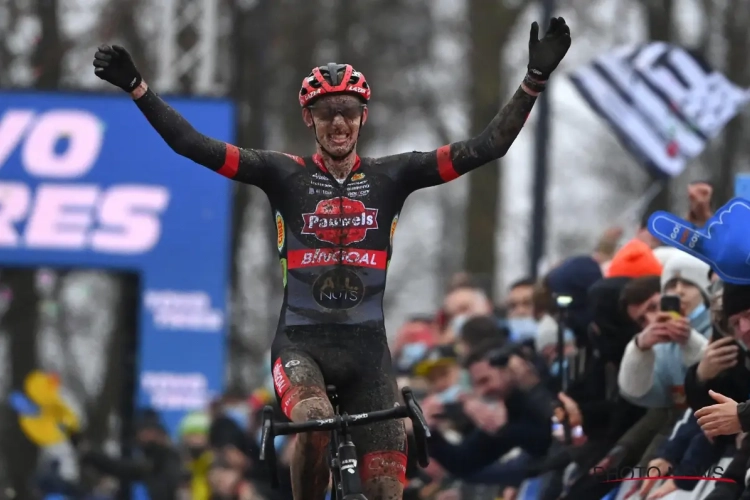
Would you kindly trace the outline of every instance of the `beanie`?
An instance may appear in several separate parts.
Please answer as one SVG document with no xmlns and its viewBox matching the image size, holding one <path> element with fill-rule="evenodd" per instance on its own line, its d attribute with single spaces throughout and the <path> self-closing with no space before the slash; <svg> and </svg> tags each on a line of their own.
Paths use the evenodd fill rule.
<svg viewBox="0 0 750 500">
<path fill-rule="evenodd" d="M 638 239 L 633 239 L 623 246 L 614 256 L 607 271 L 607 277 L 624 277 L 635 278 L 653 275 L 657 276 L 662 274 L 662 266 L 649 245 Z"/>
<path fill-rule="evenodd" d="M 200 412 L 193 412 L 186 415 L 180 422 L 178 427 L 180 436 L 193 435 L 206 435 L 207 437 L 209 431 L 211 422 L 210 418 L 206 413 Z"/>
<path fill-rule="evenodd" d="M 723 289 L 723 309 L 724 317 L 728 318 L 744 311 L 750 309 L 750 285 L 738 285 L 729 283 L 725 283 Z"/>
<path fill-rule="evenodd" d="M 683 252 L 679 249 L 674 247 L 666 246 L 661 246 L 654 249 L 653 250 L 654 255 L 660 263 L 662 267 L 666 266 L 668 260 Z"/>
<path fill-rule="evenodd" d="M 710 266 L 698 259 L 684 252 L 680 252 L 669 259 L 661 275 L 661 286 L 663 291 L 667 283 L 675 279 L 679 279 L 690 283 L 699 288 L 707 301 L 710 297 L 710 283 L 709 276 Z"/>
</svg>

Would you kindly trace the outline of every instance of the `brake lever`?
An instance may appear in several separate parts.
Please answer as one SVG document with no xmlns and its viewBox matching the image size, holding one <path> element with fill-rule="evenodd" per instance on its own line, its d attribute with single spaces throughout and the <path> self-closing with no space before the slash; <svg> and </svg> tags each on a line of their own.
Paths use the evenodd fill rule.
<svg viewBox="0 0 750 500">
<path fill-rule="evenodd" d="M 267 463 L 267 467 L 269 468 L 271 485 L 273 489 L 277 489 L 279 485 L 278 471 L 276 458 L 275 439 L 273 425 L 274 411 L 272 406 L 265 406 L 263 409 L 263 418 L 261 430 L 261 440 L 259 456 L 259 460 Z"/>
<path fill-rule="evenodd" d="M 402 393 L 409 417 L 413 425 L 417 456 L 417 460 L 420 466 L 424 468 L 428 466 L 430 462 L 427 447 L 427 439 L 432 435 L 422 413 L 421 408 L 414 397 L 413 393 L 409 387 L 403 387 Z"/>
</svg>

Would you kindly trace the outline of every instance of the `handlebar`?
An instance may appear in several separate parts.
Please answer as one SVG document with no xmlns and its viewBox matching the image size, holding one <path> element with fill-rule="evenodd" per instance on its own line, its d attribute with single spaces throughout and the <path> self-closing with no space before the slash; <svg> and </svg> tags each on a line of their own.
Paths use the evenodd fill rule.
<svg viewBox="0 0 750 500">
<path fill-rule="evenodd" d="M 271 406 L 264 407 L 259 460 L 266 462 L 271 470 L 271 481 L 274 488 L 278 486 L 275 445 L 273 441 L 276 436 L 302 433 L 306 432 L 329 431 L 337 430 L 342 431 L 346 427 L 363 425 L 386 420 L 408 418 L 412 421 L 416 446 L 417 459 L 420 466 L 426 468 L 429 464 L 429 458 L 426 439 L 432 436 L 421 410 L 410 388 L 404 387 L 402 391 L 404 405 L 398 405 L 393 408 L 351 415 L 345 414 L 339 415 L 326 419 L 315 419 L 300 423 L 292 423 L 274 422 L 273 418 L 274 412 Z"/>
</svg>

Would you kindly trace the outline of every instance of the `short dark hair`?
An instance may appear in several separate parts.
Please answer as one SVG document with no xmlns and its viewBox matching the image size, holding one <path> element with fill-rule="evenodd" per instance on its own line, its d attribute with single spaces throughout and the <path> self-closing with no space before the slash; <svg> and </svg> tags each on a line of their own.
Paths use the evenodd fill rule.
<svg viewBox="0 0 750 500">
<path fill-rule="evenodd" d="M 626 284 L 623 289 L 621 296 L 621 303 L 623 308 L 630 306 L 642 304 L 651 298 L 652 296 L 661 292 L 661 281 L 660 276 L 645 276 L 634 279 Z"/>
<path fill-rule="evenodd" d="M 460 341 L 464 343 L 468 346 L 470 351 L 483 344 L 490 341 L 496 342 L 500 340 L 507 340 L 508 332 L 501 328 L 496 318 L 489 316 L 479 316 L 468 319 L 462 327 L 460 333 Z"/>
<path fill-rule="evenodd" d="M 524 286 L 533 287 L 536 285 L 536 281 L 530 277 L 526 277 L 515 281 L 509 286 L 508 290 L 513 290 L 519 287 L 526 287 Z"/>
<path fill-rule="evenodd" d="M 463 367 L 468 369 L 473 365 L 487 359 L 487 355 L 491 352 L 501 349 L 507 344 L 498 338 L 493 340 L 487 340 L 479 344 L 473 349 L 469 353 L 463 360 Z"/>
</svg>

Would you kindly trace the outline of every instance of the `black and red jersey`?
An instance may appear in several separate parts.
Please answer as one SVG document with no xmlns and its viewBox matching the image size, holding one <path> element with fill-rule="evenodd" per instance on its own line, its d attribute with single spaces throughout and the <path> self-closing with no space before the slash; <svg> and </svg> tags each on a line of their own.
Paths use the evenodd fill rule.
<svg viewBox="0 0 750 500">
<path fill-rule="evenodd" d="M 136 103 L 148 120 L 176 152 L 231 179 L 261 188 L 268 196 L 277 230 L 277 245 L 284 278 L 284 297 L 279 326 L 338 324 L 369 326 L 383 329 L 383 298 L 395 231 L 400 213 L 406 199 L 414 191 L 448 182 L 503 155 L 522 128 L 535 99 L 519 90 L 512 100 L 483 133 L 471 139 L 444 146 L 430 152 L 413 152 L 378 158 L 358 158 L 352 171 L 344 181 L 339 181 L 329 173 L 318 155 L 304 158 L 277 152 L 239 148 L 202 135 L 154 93 L 150 90 Z"/>
</svg>

